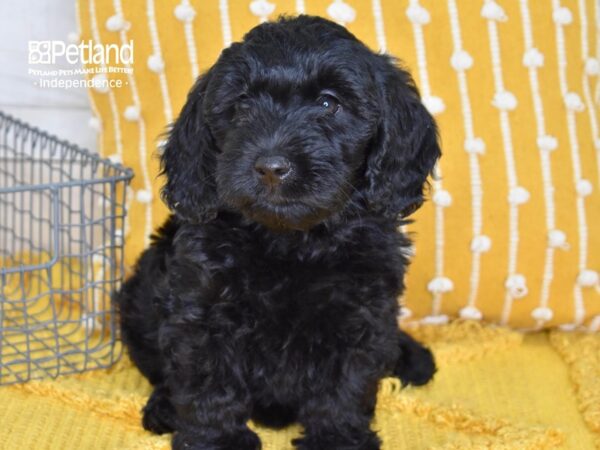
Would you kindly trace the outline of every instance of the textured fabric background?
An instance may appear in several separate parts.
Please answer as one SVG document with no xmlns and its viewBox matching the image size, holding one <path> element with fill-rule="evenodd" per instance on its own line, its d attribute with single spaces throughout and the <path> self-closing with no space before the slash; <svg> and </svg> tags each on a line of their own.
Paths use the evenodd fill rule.
<svg viewBox="0 0 600 450">
<path fill-rule="evenodd" d="M 412 331 L 416 336 L 432 347 L 440 368 L 433 382 L 425 387 L 400 389 L 396 380 L 386 379 L 381 383 L 374 427 L 385 442 L 381 450 L 539 450 L 554 449 L 583 450 L 600 449 L 600 334 L 588 335 L 556 331 L 525 336 L 500 328 L 484 327 L 472 321 L 436 327 L 426 326 Z M 124 359 L 110 370 L 4 387 L 0 391 L 0 449 L 78 450 L 83 449 L 168 450 L 170 435 L 156 436 L 144 431 L 140 423 L 140 411 L 150 392 L 150 387 L 128 360 Z M 292 450 L 291 439 L 298 436 L 301 430 L 294 426 L 280 431 L 257 428 L 265 450 Z"/>
<path fill-rule="evenodd" d="M 559 324 L 566 328 L 600 329 L 600 138 L 598 129 L 600 6 L 593 0 L 479 0 L 281 0 L 229 1 L 172 0 L 129 2 L 118 0 L 78 0 L 82 39 L 107 44 L 134 41 L 133 74 L 108 74 L 108 78 L 122 78 L 126 86 L 106 91 L 90 91 L 97 116 L 91 122 L 99 131 L 104 155 L 120 159 L 135 170 L 127 236 L 127 262 L 131 264 L 148 242 L 148 235 L 167 213 L 159 198 L 158 164 L 155 153 L 166 125 L 175 118 L 194 79 L 214 62 L 222 48 L 260 22 L 284 13 L 304 12 L 324 16 L 344 24 L 372 48 L 399 56 L 413 73 L 428 108 L 440 124 L 444 156 L 438 168 L 440 179 L 432 185 L 431 200 L 415 215 L 416 223 L 408 228 L 416 238 L 416 255 L 408 277 L 406 319 L 445 324 L 449 317 L 487 320 L 530 330 Z"/>
</svg>

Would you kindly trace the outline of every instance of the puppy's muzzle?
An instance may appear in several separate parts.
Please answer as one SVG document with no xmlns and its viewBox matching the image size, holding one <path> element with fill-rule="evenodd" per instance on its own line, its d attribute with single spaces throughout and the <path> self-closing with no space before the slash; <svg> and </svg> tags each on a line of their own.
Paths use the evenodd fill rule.
<svg viewBox="0 0 600 450">
<path fill-rule="evenodd" d="M 254 168 L 262 183 L 270 187 L 274 187 L 280 184 L 291 172 L 292 166 L 290 161 L 286 158 L 282 156 L 260 156 L 255 163 Z"/>
</svg>

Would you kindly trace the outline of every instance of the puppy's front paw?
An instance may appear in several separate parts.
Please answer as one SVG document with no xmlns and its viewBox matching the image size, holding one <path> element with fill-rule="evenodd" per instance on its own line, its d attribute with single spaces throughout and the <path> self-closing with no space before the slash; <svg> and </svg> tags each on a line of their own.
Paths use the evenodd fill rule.
<svg viewBox="0 0 600 450">
<path fill-rule="evenodd" d="M 259 437 L 252 431 L 248 427 L 231 435 L 208 436 L 204 434 L 191 431 L 180 431 L 175 433 L 173 437 L 172 444 L 173 450 L 260 450 L 262 446 Z"/>
<path fill-rule="evenodd" d="M 410 385 L 420 386 L 425 384 L 432 379 L 436 371 L 435 359 L 431 351 L 404 332 L 400 332 L 399 339 L 400 354 L 393 371 L 394 375 L 401 379 L 403 385 Z"/>
<path fill-rule="evenodd" d="M 345 436 L 338 436 L 328 433 L 308 435 L 301 438 L 295 439 L 291 443 L 299 450 L 380 450 L 381 445 L 381 441 L 374 432 L 368 431 L 352 438 Z"/>
<path fill-rule="evenodd" d="M 159 434 L 172 433 L 175 429 L 175 421 L 176 413 L 168 397 L 168 392 L 165 388 L 157 387 L 153 392 L 143 410 L 142 424 L 145 429 L 154 433 Z"/>
<path fill-rule="evenodd" d="M 412 347 L 410 352 L 406 352 L 398 363 L 395 370 L 395 375 L 401 379 L 403 385 L 409 385 L 420 386 L 429 382 L 433 377 L 436 371 L 436 367 L 434 357 L 430 350 L 420 345 Z"/>
</svg>

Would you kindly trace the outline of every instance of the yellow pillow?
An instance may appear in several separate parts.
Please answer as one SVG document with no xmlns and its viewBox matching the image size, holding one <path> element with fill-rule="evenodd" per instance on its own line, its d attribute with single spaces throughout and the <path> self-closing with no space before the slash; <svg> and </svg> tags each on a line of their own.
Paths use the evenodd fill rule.
<svg viewBox="0 0 600 450">
<path fill-rule="evenodd" d="M 526 329 L 549 327 L 600 329 L 600 142 L 598 127 L 600 52 L 600 6 L 593 0 L 512 1 L 434 0 L 245 0 L 150 0 L 130 3 L 122 0 L 78 0 L 82 40 L 105 44 L 134 43 L 133 74 L 108 74 L 109 79 L 122 79 L 124 87 L 91 91 L 94 108 L 101 125 L 101 149 L 105 156 L 114 156 L 135 170 L 127 231 L 127 264 L 132 264 L 145 245 L 151 232 L 168 214 L 159 197 L 158 161 L 155 154 L 162 131 L 176 116 L 194 79 L 214 62 L 223 47 L 240 38 L 250 28 L 277 15 L 303 12 L 327 17 L 343 24 L 371 47 L 399 56 L 412 72 L 422 92 L 423 101 L 440 125 L 444 155 L 438 167 L 439 180 L 432 183 L 431 199 L 414 217 L 417 221 L 407 230 L 415 235 L 416 253 L 407 280 L 405 319 L 444 324 L 451 317 L 490 321 Z"/>
</svg>

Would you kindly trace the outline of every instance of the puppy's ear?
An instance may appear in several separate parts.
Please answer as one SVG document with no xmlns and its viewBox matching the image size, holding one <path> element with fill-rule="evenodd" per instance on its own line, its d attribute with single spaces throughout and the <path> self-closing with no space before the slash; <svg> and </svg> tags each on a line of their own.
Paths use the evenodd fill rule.
<svg viewBox="0 0 600 450">
<path fill-rule="evenodd" d="M 214 175 L 216 164 L 216 156 L 218 151 L 205 118 L 206 102 L 206 92 L 211 76 L 209 71 L 199 79 L 189 93 L 185 104 L 178 118 L 171 127 L 168 135 L 168 139 L 161 156 L 161 174 L 166 176 L 166 182 L 162 189 L 161 193 L 163 200 L 176 215 L 185 220 L 197 222 L 202 222 L 214 215 L 217 203 L 216 186 Z"/>
<path fill-rule="evenodd" d="M 437 127 L 434 120 L 421 102 L 418 91 L 410 75 L 398 67 L 390 57 L 381 55 L 377 73 L 381 111 L 381 115 L 376 138 L 373 142 L 367 161 L 366 173 L 367 183 L 367 198 L 370 209 L 391 218 L 406 217 L 420 207 L 423 202 L 423 189 L 430 174 L 441 153 L 438 141 Z"/>
</svg>

